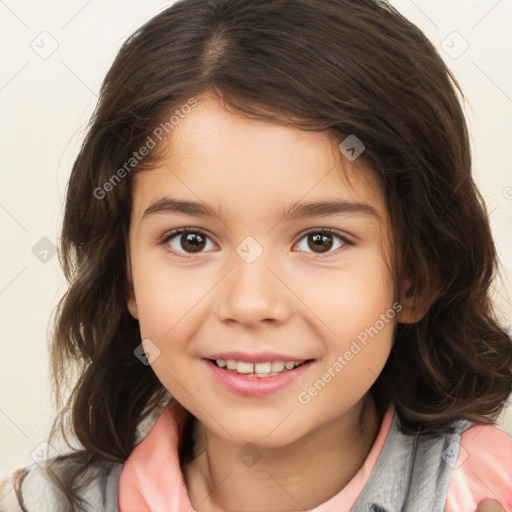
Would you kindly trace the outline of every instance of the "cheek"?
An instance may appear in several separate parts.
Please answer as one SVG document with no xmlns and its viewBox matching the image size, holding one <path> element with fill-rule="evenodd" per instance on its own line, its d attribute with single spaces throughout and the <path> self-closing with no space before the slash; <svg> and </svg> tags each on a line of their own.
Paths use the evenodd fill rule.
<svg viewBox="0 0 512 512">
<path fill-rule="evenodd" d="M 162 339 L 171 336 L 175 326 L 180 329 L 194 316 L 195 307 L 208 291 L 208 286 L 204 279 L 196 279 L 192 276 L 156 262 L 149 263 L 139 266 L 134 273 L 134 280 L 139 320 L 142 335 L 149 338 L 153 337 Z"/>
<path fill-rule="evenodd" d="M 381 276 L 375 275 L 373 279 L 364 279 L 357 280 L 357 276 L 354 276 L 355 281 L 350 293 L 343 300 L 343 313 L 340 317 L 338 329 L 345 339 L 359 339 L 363 344 L 367 336 L 386 338 L 392 337 L 392 330 L 396 314 L 392 307 L 393 303 L 393 297 L 392 290 Z"/>
<path fill-rule="evenodd" d="M 152 369 L 165 388 L 182 403 L 188 404 L 187 400 L 188 392 L 197 397 L 200 393 L 198 376 L 194 374 L 195 369 L 191 364 L 189 342 L 193 338 L 198 322 L 194 319 L 198 308 L 194 308 L 205 292 L 198 286 L 192 285 L 175 273 L 155 271 L 157 267 L 153 267 L 138 275 L 140 280 L 136 292 L 140 331 L 143 340 L 152 340 L 147 346 L 158 356 L 151 361 Z M 184 392 L 184 386 L 188 391 Z"/>
<path fill-rule="evenodd" d="M 366 392 L 381 371 L 391 351 L 396 320 L 392 282 L 389 278 L 389 272 L 377 249 L 358 253 L 358 261 L 353 261 L 337 271 L 335 280 L 332 274 L 309 276 L 303 284 L 303 293 L 310 289 L 308 306 L 322 322 L 316 322 L 323 330 L 326 355 L 322 364 L 319 368 L 317 378 L 334 382 L 329 387 L 334 396 L 341 391 L 347 397 L 360 397 Z"/>
<path fill-rule="evenodd" d="M 327 339 L 333 339 L 334 346 L 342 340 L 348 340 L 358 335 L 361 331 L 374 325 L 391 307 L 394 300 L 393 289 L 388 270 L 383 261 L 379 251 L 372 249 L 357 252 L 357 258 L 347 258 L 347 263 L 337 269 L 324 269 L 320 272 L 314 272 L 304 273 L 297 285 L 298 294 L 304 301 L 308 307 L 326 327 Z"/>
</svg>

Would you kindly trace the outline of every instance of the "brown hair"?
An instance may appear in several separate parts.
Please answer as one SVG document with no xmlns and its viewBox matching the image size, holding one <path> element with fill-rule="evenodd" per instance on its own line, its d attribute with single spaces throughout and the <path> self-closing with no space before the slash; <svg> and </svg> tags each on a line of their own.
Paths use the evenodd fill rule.
<svg viewBox="0 0 512 512">
<path fill-rule="evenodd" d="M 111 179 L 170 113 L 193 97 L 209 92 L 230 108 L 246 116 L 310 130 L 326 130 L 341 140 L 352 133 L 365 143 L 364 161 L 383 185 L 401 264 L 399 274 L 413 276 L 413 293 L 420 297 L 435 285 L 438 295 L 425 316 L 413 325 L 398 324 L 391 355 L 373 387 L 382 407 L 394 403 L 403 432 L 434 434 L 449 430 L 454 419 L 463 418 L 478 422 L 494 422 L 512 391 L 512 342 L 495 320 L 489 293 L 497 262 L 485 207 L 472 179 L 468 133 L 458 96 L 460 87 L 426 36 L 384 0 L 181 0 L 151 19 L 124 43 L 102 85 L 100 98 L 69 181 L 59 255 L 70 288 L 58 305 L 51 355 L 57 407 L 61 410 L 49 436 L 72 431 L 84 449 L 58 458 L 77 461 L 77 472 L 57 475 L 58 463 L 47 468 L 54 478 L 62 478 L 62 490 L 69 499 L 70 510 L 81 510 L 75 480 L 81 468 L 106 461 L 123 463 L 134 448 L 136 427 L 166 396 L 166 391 L 151 369 L 133 355 L 141 340 L 139 326 L 127 310 L 126 242 L 130 219 L 132 174 L 151 167 L 159 155 L 158 147 L 100 199 L 95 191 Z M 64 388 L 72 391 L 63 406 Z"/>
</svg>

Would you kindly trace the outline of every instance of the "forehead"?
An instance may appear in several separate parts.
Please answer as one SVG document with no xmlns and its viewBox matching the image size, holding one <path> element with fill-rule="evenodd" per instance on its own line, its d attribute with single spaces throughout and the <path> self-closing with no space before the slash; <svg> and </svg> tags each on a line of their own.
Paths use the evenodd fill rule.
<svg viewBox="0 0 512 512">
<path fill-rule="evenodd" d="M 222 210 L 242 215 L 250 211 L 284 208 L 294 202 L 313 202 L 319 200 L 343 200 L 371 204 L 384 217 L 385 211 L 381 188 L 374 174 L 356 161 L 351 163 L 339 152 L 335 138 L 327 132 L 310 132 L 265 121 L 248 119 L 224 109 L 215 99 L 206 98 L 202 100 L 170 130 L 166 140 L 167 150 L 153 168 L 135 174 L 133 184 L 133 216 L 140 219 L 146 207 L 160 197 L 170 194 L 174 196 L 221 206 Z"/>
</svg>

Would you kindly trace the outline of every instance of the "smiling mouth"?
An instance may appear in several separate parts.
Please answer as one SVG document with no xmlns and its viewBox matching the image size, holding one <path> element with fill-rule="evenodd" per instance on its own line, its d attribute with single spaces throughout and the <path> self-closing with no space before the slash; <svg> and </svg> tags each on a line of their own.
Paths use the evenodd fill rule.
<svg viewBox="0 0 512 512">
<path fill-rule="evenodd" d="M 254 363 L 231 360 L 213 359 L 208 359 L 208 361 L 220 369 L 236 375 L 240 375 L 262 377 L 270 377 L 292 371 L 315 360 L 309 359 L 298 362 L 288 361 L 290 362 L 281 361 L 277 361 L 258 363 Z"/>
</svg>

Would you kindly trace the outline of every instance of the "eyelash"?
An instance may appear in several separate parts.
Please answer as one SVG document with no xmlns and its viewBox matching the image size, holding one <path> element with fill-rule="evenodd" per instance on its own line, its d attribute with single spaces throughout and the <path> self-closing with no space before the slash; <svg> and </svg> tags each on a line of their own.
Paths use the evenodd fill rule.
<svg viewBox="0 0 512 512">
<path fill-rule="evenodd" d="M 304 238 L 308 235 L 313 233 L 317 234 L 319 233 L 323 234 L 327 233 L 333 235 L 343 242 L 343 245 L 334 251 L 326 253 L 326 255 L 311 253 L 307 253 L 312 255 L 312 259 L 324 259 L 332 256 L 343 250 L 347 246 L 352 246 L 354 243 L 338 231 L 330 228 L 314 228 L 303 233 L 296 245 Z M 166 233 L 159 243 L 159 245 L 166 246 L 165 249 L 173 254 L 183 257 L 192 256 L 201 254 L 201 252 L 195 253 L 180 253 L 170 248 L 168 242 L 179 235 L 187 233 L 197 233 L 209 239 L 210 238 L 205 232 L 200 229 L 189 227 L 187 228 L 179 228 Z"/>
</svg>

